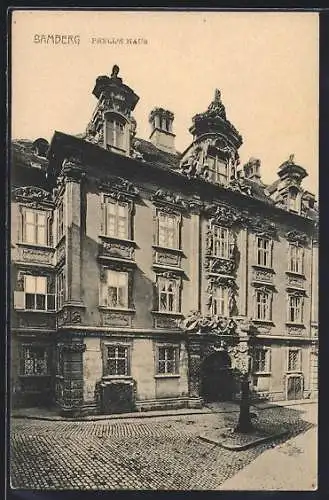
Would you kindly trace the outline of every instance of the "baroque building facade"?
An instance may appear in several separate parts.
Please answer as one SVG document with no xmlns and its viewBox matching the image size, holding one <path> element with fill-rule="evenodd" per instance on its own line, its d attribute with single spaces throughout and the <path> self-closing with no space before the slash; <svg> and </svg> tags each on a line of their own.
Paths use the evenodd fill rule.
<svg viewBox="0 0 329 500">
<path fill-rule="evenodd" d="M 302 181 L 307 175 L 306 169 L 295 162 L 293 155 L 278 168 L 278 179 L 268 186 L 261 181 L 261 162 L 253 157 L 241 167 L 238 154 L 243 138 L 227 118 L 219 89 L 206 111 L 193 117 L 191 126 L 192 142 L 181 155 L 176 151 L 172 112 L 162 108 L 154 108 L 150 114 L 151 135 L 148 141 L 137 137 L 133 112 L 140 97 L 118 77 L 119 68 L 114 66 L 111 75 L 97 77 L 93 93 L 98 103 L 84 134 L 76 136 L 55 132 L 50 144 L 44 138 L 33 141 L 12 141 L 12 163 L 11 258 L 12 262 L 11 361 L 12 402 L 14 406 L 56 405 L 61 413 L 119 412 L 177 407 L 199 407 L 206 401 L 234 399 L 239 392 L 239 377 L 248 372 L 251 390 L 261 398 L 273 400 L 312 398 L 317 396 L 317 361 L 318 351 L 317 294 L 318 272 L 317 206 L 314 195 L 303 188 Z"/>
</svg>

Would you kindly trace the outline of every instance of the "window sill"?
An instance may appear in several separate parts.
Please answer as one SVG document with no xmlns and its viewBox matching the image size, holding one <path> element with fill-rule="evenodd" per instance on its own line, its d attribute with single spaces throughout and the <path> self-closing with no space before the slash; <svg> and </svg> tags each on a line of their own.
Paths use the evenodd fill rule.
<svg viewBox="0 0 329 500">
<path fill-rule="evenodd" d="M 294 326 L 298 327 L 303 328 L 305 329 L 305 325 L 301 322 L 288 322 L 288 320 L 285 324 L 288 326 Z"/>
<path fill-rule="evenodd" d="M 285 270 L 286 274 L 291 275 L 297 277 L 299 277 L 305 280 L 306 278 L 305 279 L 305 274 L 302 272 L 297 272 L 289 270 Z"/>
<path fill-rule="evenodd" d="M 137 311 L 136 310 L 131 308 L 126 308 L 120 307 L 120 308 L 104 306 L 98 306 L 98 309 L 102 311 L 111 312 L 124 312 L 128 313 L 133 314 Z"/>
<path fill-rule="evenodd" d="M 125 238 L 103 234 L 99 234 L 99 238 L 109 241 L 112 241 L 116 243 L 123 243 L 127 245 L 127 246 L 130 245 L 136 247 L 137 247 L 137 243 L 133 240 Z"/>
<path fill-rule="evenodd" d="M 163 251 L 168 251 L 174 253 L 178 253 L 183 254 L 183 250 L 182 250 L 179 248 L 167 247 L 155 244 L 153 244 L 152 247 L 153 248 L 156 250 Z"/>
<path fill-rule="evenodd" d="M 20 241 L 20 242 L 15 243 L 20 247 L 26 247 L 48 251 L 55 251 L 55 249 L 53 246 L 36 244 L 37 243 L 29 243 Z"/>
<path fill-rule="evenodd" d="M 287 370 L 286 374 L 289 375 L 297 375 L 301 376 L 303 375 L 302 370 Z"/>
<path fill-rule="evenodd" d="M 103 381 L 133 381 L 132 376 L 128 375 L 104 375 L 102 378 Z"/>
<path fill-rule="evenodd" d="M 34 313 L 51 314 L 55 314 L 56 312 L 56 310 L 42 310 L 36 309 L 32 310 L 28 309 L 19 309 L 14 307 L 14 310 L 19 312 L 26 313 Z"/>
<path fill-rule="evenodd" d="M 176 317 L 182 317 L 184 316 L 183 313 L 179 312 L 167 311 L 158 311 L 154 310 L 150 312 L 153 314 L 158 315 L 160 315 Z"/>
<path fill-rule="evenodd" d="M 253 264 L 252 267 L 258 269 L 267 271 L 273 273 L 271 274 L 275 274 L 275 272 L 272 266 L 268 266 L 257 264 Z"/>
<path fill-rule="evenodd" d="M 57 241 L 55 246 L 56 250 L 57 248 L 62 242 L 65 238 L 65 232 Z"/>
<path fill-rule="evenodd" d="M 49 374 L 30 374 L 28 375 L 19 375 L 20 378 L 33 378 L 38 377 L 36 378 L 44 377 L 48 377 L 48 378 L 52 376 Z"/>
<path fill-rule="evenodd" d="M 153 377 L 156 379 L 161 379 L 176 378 L 180 378 L 180 374 L 158 374 Z"/>
<path fill-rule="evenodd" d="M 252 321 L 253 322 L 257 324 L 265 324 L 270 326 L 274 326 L 275 325 L 273 321 L 272 320 L 260 319 L 253 318 Z"/>
<path fill-rule="evenodd" d="M 273 374 L 269 371 L 265 371 L 263 372 L 253 372 L 253 375 L 258 376 L 270 376 Z"/>
</svg>

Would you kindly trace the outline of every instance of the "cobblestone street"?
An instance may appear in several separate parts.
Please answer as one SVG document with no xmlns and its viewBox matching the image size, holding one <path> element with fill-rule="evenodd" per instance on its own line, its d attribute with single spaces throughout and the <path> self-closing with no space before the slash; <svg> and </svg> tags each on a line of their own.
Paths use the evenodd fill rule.
<svg viewBox="0 0 329 500">
<path fill-rule="evenodd" d="M 236 424 L 238 413 L 210 413 L 212 414 L 182 415 L 159 417 L 90 421 L 86 422 L 13 419 L 11 425 L 11 484 L 13 488 L 28 489 L 86 489 L 105 490 L 109 489 L 182 490 L 213 490 L 220 489 L 220 485 L 258 457 L 262 452 L 274 445 L 266 443 L 241 452 L 225 450 L 213 444 L 202 441 L 198 436 L 200 432 L 213 428 L 219 428 Z M 306 431 L 312 425 L 303 415 L 311 405 L 301 405 L 295 408 L 274 407 L 269 409 L 258 411 L 259 422 L 273 422 L 285 424 L 290 432 L 289 437 Z"/>
</svg>

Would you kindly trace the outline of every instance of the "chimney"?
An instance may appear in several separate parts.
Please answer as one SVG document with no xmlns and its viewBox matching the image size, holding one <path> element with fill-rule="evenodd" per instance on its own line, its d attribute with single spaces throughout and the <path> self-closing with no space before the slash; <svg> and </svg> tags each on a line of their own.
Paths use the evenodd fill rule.
<svg viewBox="0 0 329 500">
<path fill-rule="evenodd" d="M 250 158 L 248 162 L 243 166 L 244 178 L 251 180 L 258 183 L 261 183 L 260 167 L 261 163 L 259 159 L 251 158 Z"/>
<path fill-rule="evenodd" d="M 174 145 L 175 134 L 173 132 L 173 126 L 174 114 L 167 110 L 160 108 L 154 108 L 151 112 L 149 116 L 149 121 L 151 125 L 152 129 L 151 133 L 150 138 L 151 143 L 160 149 L 166 152 L 172 153 L 176 153 Z"/>
</svg>

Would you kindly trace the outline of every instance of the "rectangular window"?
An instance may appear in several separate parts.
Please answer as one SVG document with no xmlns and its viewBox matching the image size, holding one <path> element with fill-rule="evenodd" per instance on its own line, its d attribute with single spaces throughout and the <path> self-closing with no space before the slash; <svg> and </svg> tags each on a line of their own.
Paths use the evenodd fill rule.
<svg viewBox="0 0 329 500">
<path fill-rule="evenodd" d="M 294 349 L 288 349 L 288 370 L 289 372 L 294 371 L 300 371 L 301 369 L 301 351 L 302 350 L 293 348 Z"/>
<path fill-rule="evenodd" d="M 160 277 L 159 276 L 158 281 L 159 311 L 168 312 L 180 312 L 179 289 L 179 285 L 177 279 L 168 279 Z"/>
<path fill-rule="evenodd" d="M 104 234 L 108 236 L 125 239 L 129 239 L 129 228 L 128 209 L 128 205 L 127 203 L 115 201 L 105 197 L 103 206 L 104 214 Z"/>
<path fill-rule="evenodd" d="M 57 310 L 59 310 L 63 307 L 65 299 L 65 285 L 66 287 L 65 273 L 64 268 L 59 274 L 56 279 L 56 286 L 57 306 Z"/>
<path fill-rule="evenodd" d="M 301 296 L 290 295 L 288 299 L 289 308 L 288 309 L 288 320 L 289 322 L 302 323 L 303 321 L 303 297 Z"/>
<path fill-rule="evenodd" d="M 270 240 L 266 238 L 258 237 L 257 238 L 257 264 L 264 267 L 271 267 L 271 253 Z"/>
<path fill-rule="evenodd" d="M 271 293 L 269 292 L 260 291 L 256 291 L 256 319 L 261 320 L 271 320 Z"/>
<path fill-rule="evenodd" d="M 64 226 L 65 228 L 64 219 L 64 205 L 63 201 L 58 205 L 57 210 L 57 241 L 59 242 L 62 237 L 63 237 L 64 233 Z"/>
<path fill-rule="evenodd" d="M 179 248 L 179 236 L 178 232 L 179 228 L 177 215 L 172 214 L 160 213 L 158 215 L 158 245 L 163 247 L 174 248 Z"/>
<path fill-rule="evenodd" d="M 215 288 L 212 295 L 211 310 L 211 314 L 214 315 L 223 316 L 227 316 L 229 315 L 228 310 L 228 291 L 227 287 L 221 286 Z"/>
<path fill-rule="evenodd" d="M 212 226 L 212 244 L 213 256 L 227 259 L 230 257 L 229 246 L 229 232 L 228 228 L 217 226 Z"/>
<path fill-rule="evenodd" d="M 54 294 L 47 294 L 47 278 L 42 276 L 37 276 L 25 275 L 24 280 L 25 309 L 28 310 L 40 311 L 55 310 L 55 298 Z"/>
<path fill-rule="evenodd" d="M 116 345 L 106 346 L 107 351 L 106 368 L 106 374 L 114 376 L 129 376 L 129 347 L 125 346 Z"/>
<path fill-rule="evenodd" d="M 172 346 L 162 346 L 158 348 L 158 361 L 157 374 L 178 374 L 178 359 L 179 351 L 178 347 Z"/>
<path fill-rule="evenodd" d="M 47 245 L 48 240 L 47 221 L 47 215 L 45 212 L 34 210 L 29 209 L 25 209 L 23 213 L 23 230 L 22 234 L 24 243 L 40 245 Z"/>
<path fill-rule="evenodd" d="M 128 308 L 128 272 L 123 272 L 115 271 L 107 269 L 106 272 L 106 280 L 103 286 L 102 301 L 101 305 L 112 308 Z"/>
<path fill-rule="evenodd" d="M 299 245 L 290 244 L 289 247 L 289 265 L 288 270 L 292 272 L 302 274 L 303 272 L 303 259 L 304 251 L 303 247 L 297 246 Z"/>
<path fill-rule="evenodd" d="M 270 353 L 269 349 L 261 348 L 256 348 L 254 353 L 253 366 L 253 371 L 257 373 L 268 372 L 270 371 Z"/>
<path fill-rule="evenodd" d="M 227 182 L 227 176 L 228 178 L 227 170 L 227 166 L 225 162 L 217 157 L 214 157 L 208 156 L 207 161 L 208 166 L 209 170 L 209 179 L 213 181 L 222 185 L 225 185 Z"/>
<path fill-rule="evenodd" d="M 45 347 L 39 346 L 23 346 L 23 366 L 22 375 L 47 375 L 48 371 L 48 353 Z"/>
<path fill-rule="evenodd" d="M 106 137 L 107 145 L 112 146 L 119 149 L 123 151 L 126 149 L 125 144 L 125 125 L 119 120 L 111 119 L 106 120 Z"/>
</svg>

